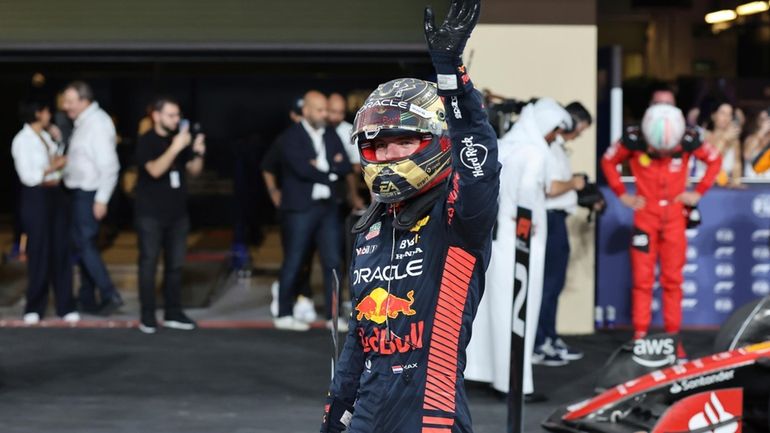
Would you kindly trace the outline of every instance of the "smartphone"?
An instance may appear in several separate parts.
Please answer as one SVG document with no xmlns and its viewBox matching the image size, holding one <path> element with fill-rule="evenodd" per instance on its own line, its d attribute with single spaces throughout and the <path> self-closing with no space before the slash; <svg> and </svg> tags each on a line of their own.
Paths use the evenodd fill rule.
<svg viewBox="0 0 770 433">
<path fill-rule="evenodd" d="M 179 125 L 179 131 L 181 131 L 187 129 L 189 130 L 190 122 L 188 119 L 181 119 Z"/>
</svg>

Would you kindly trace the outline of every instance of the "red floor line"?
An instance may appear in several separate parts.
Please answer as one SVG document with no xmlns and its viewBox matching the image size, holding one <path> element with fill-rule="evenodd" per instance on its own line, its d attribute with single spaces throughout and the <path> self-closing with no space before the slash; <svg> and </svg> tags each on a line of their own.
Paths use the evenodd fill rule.
<svg viewBox="0 0 770 433">
<path fill-rule="evenodd" d="M 135 328 L 139 325 L 137 320 L 82 320 L 75 324 L 68 323 L 61 320 L 45 320 L 37 325 L 27 325 L 20 319 L 12 320 L 0 320 L 0 328 L 68 328 L 91 329 L 118 329 Z M 203 320 L 197 322 L 199 327 L 203 329 L 273 329 L 274 327 L 272 320 Z M 310 325 L 312 328 L 321 329 L 325 329 L 325 322 L 317 322 Z"/>
</svg>

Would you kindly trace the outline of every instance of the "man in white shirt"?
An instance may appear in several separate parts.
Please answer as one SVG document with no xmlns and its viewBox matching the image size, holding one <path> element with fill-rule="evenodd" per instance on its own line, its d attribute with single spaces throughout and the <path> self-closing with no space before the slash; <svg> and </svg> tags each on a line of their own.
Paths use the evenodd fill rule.
<svg viewBox="0 0 770 433">
<path fill-rule="evenodd" d="M 293 317 L 293 307 L 298 278 L 301 274 L 301 269 L 314 240 L 318 249 L 323 270 L 328 323 L 331 327 L 331 313 L 333 282 L 333 270 L 341 274 L 341 240 L 336 181 L 350 172 L 350 164 L 337 134 L 331 128 L 326 128 L 327 98 L 318 91 L 309 91 L 304 98 L 302 121 L 290 127 L 275 140 L 281 152 L 281 185 L 282 191 L 280 204 L 284 253 L 280 277 L 278 315 L 273 321 L 277 329 L 307 331 L 309 326 Z M 347 325 L 347 321 L 341 321 L 341 329 Z"/>
<path fill-rule="evenodd" d="M 592 124 L 592 117 L 582 104 L 574 101 L 565 107 L 572 117 L 573 128 L 558 135 L 550 147 L 552 165 L 548 170 L 549 181 L 551 185 L 546 202 L 548 232 L 545 257 L 545 267 L 543 287 L 543 295 L 532 363 L 550 366 L 560 366 L 583 357 L 583 353 L 576 349 L 569 347 L 556 333 L 556 318 L 559 296 L 565 284 L 570 252 L 570 248 L 566 223 L 567 216 L 576 213 L 578 204 L 577 192 L 585 188 L 585 178 L 581 175 L 573 175 L 568 154 L 564 146 L 566 142 L 574 140 Z"/>
<path fill-rule="evenodd" d="M 56 313 L 66 322 L 76 322 L 81 318 L 75 309 L 72 290 L 72 267 L 70 262 L 69 237 L 69 212 L 66 194 L 60 184 L 61 172 L 67 161 L 46 129 L 50 127 L 51 114 L 47 103 L 34 100 L 22 101 L 20 115 L 25 127 L 14 137 L 11 150 L 15 168 L 22 185 L 20 195 L 20 216 L 23 230 L 27 237 L 27 253 L 28 283 L 23 321 L 29 325 L 37 324 L 45 314 L 48 305 L 49 285 L 54 287 Z"/>
<path fill-rule="evenodd" d="M 363 183 L 363 179 L 361 172 L 360 158 L 358 147 L 351 142 L 351 136 L 353 125 L 345 121 L 345 117 L 347 105 L 344 97 L 338 93 L 333 93 L 328 97 L 327 114 L 327 118 L 329 126 L 335 129 L 342 143 L 352 167 L 352 172 L 346 176 L 346 182 L 349 204 L 354 211 L 364 210 L 366 206 L 365 202 L 359 193 L 359 191 L 367 189 Z"/>
<path fill-rule="evenodd" d="M 572 120 L 564 108 L 551 98 L 543 98 L 525 107 L 513 128 L 500 141 L 500 158 L 502 164 L 498 218 L 492 245 L 492 255 L 486 275 L 486 289 L 473 324 L 473 335 L 467 351 L 466 379 L 491 383 L 496 390 L 507 394 L 509 385 L 510 351 L 514 278 L 513 265 L 515 257 L 516 219 L 518 205 L 532 210 L 532 229 L 526 313 L 527 317 L 525 342 L 523 390 L 526 402 L 542 401 L 545 397 L 535 393 L 532 377 L 531 359 L 539 314 L 542 291 L 547 230 L 545 201 L 549 186 L 547 174 L 550 155 L 548 147 L 562 129 L 570 129 Z"/>
<path fill-rule="evenodd" d="M 119 165 L 116 149 L 116 133 L 111 118 L 94 100 L 93 91 L 89 85 L 79 80 L 68 85 L 63 92 L 63 109 L 74 122 L 74 128 L 68 148 L 68 164 L 64 172 L 64 183 L 72 192 L 73 238 L 75 250 L 81 272 L 81 287 L 79 293 L 79 300 L 84 310 L 105 315 L 109 315 L 119 308 L 123 302 L 109 275 L 95 243 L 99 230 L 100 221 L 106 216 L 108 203 L 118 179 Z M 96 301 L 95 288 L 99 288 L 100 300 Z"/>
</svg>

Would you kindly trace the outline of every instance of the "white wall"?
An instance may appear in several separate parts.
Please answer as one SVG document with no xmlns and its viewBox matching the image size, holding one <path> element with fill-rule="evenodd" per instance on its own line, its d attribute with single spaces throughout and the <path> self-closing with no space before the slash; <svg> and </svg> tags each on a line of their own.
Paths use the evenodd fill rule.
<svg viewBox="0 0 770 433">
<path fill-rule="evenodd" d="M 596 118 L 597 70 L 597 26 L 579 25 L 527 25 L 479 24 L 475 30 L 466 50 L 466 61 L 470 68 L 470 74 L 477 88 L 487 88 L 500 95 L 521 99 L 549 96 L 565 104 L 575 100 L 581 101 Z M 568 221 L 571 238 L 572 252 L 566 287 L 561 297 L 557 325 L 561 334 L 593 333 L 593 313 L 595 280 L 594 225 L 586 223 L 585 212 Z M 596 148 L 596 129 L 592 127 L 579 139 L 569 145 L 573 150 L 572 161 L 574 172 L 586 172 L 595 180 Z"/>
</svg>

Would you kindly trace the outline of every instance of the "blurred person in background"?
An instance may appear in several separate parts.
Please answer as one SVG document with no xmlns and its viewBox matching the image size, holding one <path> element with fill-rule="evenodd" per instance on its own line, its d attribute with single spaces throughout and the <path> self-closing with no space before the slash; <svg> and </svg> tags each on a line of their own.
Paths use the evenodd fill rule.
<svg viewBox="0 0 770 433">
<path fill-rule="evenodd" d="M 300 274 L 296 280 L 296 285 L 292 291 L 297 294 L 292 311 L 295 319 L 305 323 L 311 323 L 317 319 L 310 282 L 312 267 L 313 256 L 316 249 L 314 244 L 308 251 L 301 268 Z M 278 213 L 279 223 L 281 218 L 280 210 L 281 204 L 281 149 L 282 141 L 275 140 L 264 155 L 260 165 L 261 173 L 270 199 Z M 275 280 L 271 285 L 270 289 L 272 299 L 269 307 L 272 317 L 278 317 L 280 286 L 280 280 Z M 304 98 L 296 98 L 293 102 L 289 114 L 289 118 L 292 124 L 299 124 L 302 120 L 302 110 L 304 103 Z M 283 231 L 287 226 L 281 223 L 281 235 L 282 249 L 285 255 L 288 250 L 285 243 L 289 236 Z"/>
<path fill-rule="evenodd" d="M 300 122 L 291 126 L 276 140 L 281 152 L 281 199 L 280 206 L 282 223 L 285 227 L 282 231 L 286 238 L 283 242 L 285 247 L 279 286 L 279 312 L 273 323 L 278 330 L 307 331 L 310 325 L 293 317 L 293 307 L 296 296 L 295 287 L 314 240 L 320 255 L 325 290 L 327 326 L 331 326 L 332 296 L 334 282 L 333 271 L 339 276 L 341 271 L 341 227 L 338 215 L 338 187 L 336 182 L 351 172 L 350 164 L 338 134 L 331 128 L 327 128 L 327 98 L 320 92 L 311 90 L 305 94 L 302 110 L 303 118 Z M 345 329 L 348 322 L 341 320 L 340 328 Z"/>
<path fill-rule="evenodd" d="M 542 298 L 547 232 L 546 194 L 550 192 L 551 184 L 548 178 L 551 157 L 549 147 L 564 131 L 572 129 L 572 118 L 566 110 L 552 98 L 542 98 L 525 106 L 513 128 L 499 140 L 501 168 L 500 179 L 499 208 L 489 267 L 486 273 L 486 290 L 479 305 L 476 319 L 473 323 L 473 337 L 468 346 L 468 361 L 465 374 L 468 379 L 491 383 L 494 389 L 503 393 L 508 393 L 510 381 L 511 332 L 514 278 L 511 265 L 515 263 L 515 249 L 518 206 L 532 211 L 532 225 L 526 303 L 526 334 L 524 340 L 523 383 L 524 402 L 535 403 L 547 400 L 546 395 L 536 392 L 532 372 L 532 362 Z"/>
<path fill-rule="evenodd" d="M 62 108 L 74 122 L 74 127 L 67 150 L 68 162 L 64 172 L 64 183 L 71 192 L 72 218 L 72 233 L 75 252 L 80 267 L 81 285 L 79 292 L 79 301 L 83 311 L 106 315 L 110 315 L 123 305 L 123 301 L 115 287 L 109 275 L 96 244 L 100 223 L 106 215 L 108 203 L 116 185 L 120 168 L 116 148 L 116 130 L 110 117 L 96 102 L 91 88 L 86 82 L 76 81 L 66 86 L 63 92 Z M 98 302 L 95 288 L 100 289 Z"/>
<path fill-rule="evenodd" d="M 62 155 L 64 149 L 58 145 L 52 135 L 60 139 L 60 132 L 51 123 L 50 105 L 40 100 L 26 100 L 20 104 L 20 117 L 24 124 L 23 129 L 13 138 L 12 153 L 15 168 L 21 181 L 20 214 L 23 231 L 28 235 L 26 248 L 28 283 L 23 321 L 30 325 L 37 324 L 45 314 L 48 304 L 49 286 L 53 284 L 56 314 L 67 322 L 73 323 L 81 320 L 73 298 L 72 269 L 70 250 L 70 234 L 68 198 L 61 184 L 61 170 L 67 165 L 67 158 Z"/>
<path fill-rule="evenodd" d="M 630 249 L 632 272 L 632 321 L 635 339 L 646 337 L 651 320 L 653 291 L 658 261 L 660 268 L 660 283 L 663 289 L 663 320 L 666 333 L 679 333 L 681 325 L 683 269 L 686 259 L 687 240 L 685 234 L 688 207 L 695 207 L 714 182 L 722 164 L 720 152 L 707 142 L 703 142 L 698 130 L 688 126 L 680 109 L 667 104 L 653 104 L 646 110 L 641 126 L 627 127 L 621 139 L 608 148 L 600 162 L 609 186 L 624 205 L 634 210 L 633 230 Z M 705 174 L 692 191 L 687 191 L 688 175 L 687 162 L 692 156 L 706 163 Z M 625 161 L 629 162 L 632 173 L 636 179 L 636 193 L 628 193 L 616 168 Z M 678 349 L 679 358 L 687 358 L 681 344 Z"/>
<path fill-rule="evenodd" d="M 139 245 L 139 285 L 141 312 L 139 328 L 142 332 L 151 334 L 156 332 L 157 326 L 155 295 L 157 266 L 162 249 L 164 260 L 163 295 L 164 299 L 164 327 L 182 330 L 193 330 L 197 325 L 181 310 L 182 268 L 186 253 L 189 219 L 187 213 L 187 175 L 197 176 L 202 172 L 206 148 L 204 134 L 190 135 L 189 122 L 180 128 L 181 115 L 179 103 L 169 98 L 159 98 L 153 105 L 153 128 L 139 138 L 136 150 L 136 161 L 139 172 L 136 188 L 135 221 Z"/>
<path fill-rule="evenodd" d="M 706 123 L 706 129 L 704 135 L 704 140 L 716 148 L 722 157 L 722 166 L 717 178 L 717 184 L 721 186 L 738 186 L 741 182 L 743 164 L 740 138 L 742 129 L 741 124 L 735 116 L 734 106 L 730 103 L 725 101 L 721 101 L 713 104 Z M 704 165 L 699 163 L 696 172 L 696 177 L 701 177 L 705 169 Z"/>
<path fill-rule="evenodd" d="M 650 94 L 650 100 L 649 105 L 660 104 L 676 105 L 676 99 L 675 94 L 672 88 L 665 84 L 656 84 L 653 88 Z"/>
<path fill-rule="evenodd" d="M 556 332 L 556 320 L 559 296 L 565 285 L 570 253 L 569 236 L 566 223 L 567 216 L 577 213 L 578 201 L 577 191 L 581 191 L 585 186 L 585 178 L 583 174 L 574 175 L 571 168 L 569 154 L 565 147 L 566 143 L 577 139 L 592 123 L 592 116 L 580 102 L 573 102 L 564 107 L 572 119 L 572 128 L 559 133 L 549 147 L 552 165 L 548 169 L 548 177 L 551 184 L 546 200 L 547 218 L 547 233 L 543 287 L 543 294 L 533 356 L 533 364 L 539 365 L 556 366 L 564 365 L 569 361 L 580 360 L 584 354 L 576 349 L 569 347 Z"/>
<path fill-rule="evenodd" d="M 351 143 L 351 136 L 353 125 L 345 120 L 347 106 L 345 98 L 340 93 L 333 93 L 328 97 L 327 116 L 329 127 L 334 129 L 339 136 L 352 167 L 352 172 L 346 176 L 347 196 L 349 204 L 353 211 L 360 211 L 366 209 L 366 203 L 359 193 L 365 187 L 361 173 L 360 157 L 357 147 Z"/>
<path fill-rule="evenodd" d="M 756 122 L 754 132 L 747 136 L 744 142 L 743 152 L 744 170 L 745 177 L 752 178 L 770 178 L 770 172 L 757 173 L 754 169 L 753 164 L 763 149 L 767 148 L 770 143 L 770 107 L 769 109 L 761 110 L 756 117 Z"/>
<path fill-rule="evenodd" d="M 340 216 L 343 229 L 342 238 L 343 243 L 342 256 L 342 269 L 347 269 L 350 261 L 354 240 L 351 230 L 367 207 L 368 190 L 363 180 L 358 147 L 353 143 L 351 136 L 353 125 L 346 121 L 347 105 L 346 99 L 339 93 L 333 93 L 328 97 L 327 114 L 327 120 L 330 128 L 334 128 L 342 143 L 351 164 L 351 171 L 346 177 L 346 190 L 345 195 L 348 200 L 340 205 Z M 349 288 L 347 273 L 339 276 L 345 286 Z M 343 305 L 347 311 L 352 308 L 352 303 L 345 301 Z"/>
</svg>

